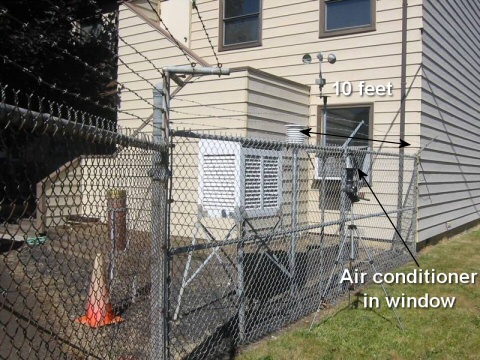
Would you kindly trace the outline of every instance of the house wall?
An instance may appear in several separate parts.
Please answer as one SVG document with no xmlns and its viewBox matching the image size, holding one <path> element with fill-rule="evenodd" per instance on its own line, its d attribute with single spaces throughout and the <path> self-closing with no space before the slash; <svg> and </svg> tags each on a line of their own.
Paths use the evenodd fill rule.
<svg viewBox="0 0 480 360">
<path fill-rule="evenodd" d="M 226 67 L 249 66 L 286 79 L 310 86 L 310 104 L 308 125 L 316 131 L 318 118 L 321 113 L 322 100 L 315 81 L 319 76 L 319 65 L 315 54 L 321 50 L 325 56 L 333 52 L 337 58 L 336 64 L 323 63 L 322 70 L 327 82 L 322 94 L 329 96 L 328 105 L 373 104 L 373 122 L 371 132 L 374 140 L 398 142 L 400 134 L 402 40 L 402 0 L 376 1 L 376 31 L 319 39 L 319 1 L 304 0 L 295 2 L 262 0 L 262 46 L 218 52 L 219 1 L 199 0 L 197 4 L 220 62 Z M 411 144 L 404 152 L 411 155 L 420 149 L 422 54 L 421 34 L 422 22 L 422 0 L 410 0 L 408 4 L 407 14 L 406 99 L 405 140 Z M 393 170 L 399 163 L 393 157 L 380 162 L 377 167 L 393 169 L 382 175 L 381 182 L 373 182 L 372 187 L 379 195 L 381 200 L 389 209 L 398 207 L 398 171 Z M 191 39 L 191 49 L 212 64 L 217 62 L 199 20 L 192 14 Z M 365 236 L 385 238 L 393 238 L 393 231 L 387 219 L 377 218 L 373 220 L 360 221 L 360 225 L 367 229 Z M 360 97 L 359 85 L 362 80 L 371 85 L 386 85 L 390 81 L 393 85 L 392 96 Z M 321 217 L 318 191 L 310 191 L 308 201 L 309 213 L 312 223 L 317 222 Z M 354 90 L 350 96 L 336 96 L 333 86 L 336 81 L 341 82 L 350 81 Z M 356 212 L 362 214 L 374 212 L 379 206 L 373 200 L 356 207 Z M 398 152 L 398 146 L 386 143 L 373 142 L 374 150 Z M 311 64 L 306 65 L 301 62 L 304 53 L 311 53 L 313 60 Z M 326 213 L 326 220 L 338 218 L 338 211 L 333 210 Z M 410 173 L 405 175 L 404 199 L 411 177 Z M 313 135 L 310 143 L 316 143 L 317 139 Z M 396 217 L 392 215 L 392 220 L 397 221 Z"/>
<path fill-rule="evenodd" d="M 65 225 L 70 217 L 82 214 L 82 196 L 81 191 L 82 181 L 82 177 L 80 164 L 81 162 L 80 158 L 68 162 L 36 184 L 36 196 L 38 200 L 38 210 L 36 216 L 37 221 L 36 226 L 40 234 L 50 228 Z"/>
<path fill-rule="evenodd" d="M 292 124 L 298 124 L 307 127 L 308 121 L 310 102 L 310 87 L 296 82 L 291 81 L 260 71 L 248 68 L 249 73 L 248 82 L 248 114 L 247 131 L 249 137 L 264 138 L 274 138 L 284 142 L 286 131 L 285 125 Z"/>
<path fill-rule="evenodd" d="M 201 131 L 219 132 L 225 134 L 245 136 L 247 127 L 251 136 L 284 138 L 285 130 L 284 125 L 291 123 L 307 124 L 309 98 L 309 87 L 267 74 L 249 69 L 248 75 L 244 68 L 233 70 L 230 76 L 205 76 L 201 78 L 183 79 L 188 81 L 187 85 L 179 91 L 171 101 L 171 126 L 175 129 L 191 129 Z M 144 9 L 138 5 L 120 6 L 119 45 L 119 81 L 127 88 L 122 91 L 119 121 L 121 126 L 136 128 L 142 127 L 142 132 L 151 132 L 152 96 L 152 87 L 161 81 L 160 68 L 167 66 L 189 64 L 186 57 L 173 41 L 164 36 L 155 26 L 162 28 L 151 21 L 151 16 L 146 16 Z M 176 10 L 181 12 L 183 8 L 173 8 L 162 3 L 162 16 L 168 19 Z M 200 65 L 208 65 L 207 60 L 202 64 L 202 57 L 188 57 Z M 172 80 L 172 93 L 177 87 Z M 247 113 L 252 115 L 247 125 Z M 143 127 L 141 119 L 149 124 Z"/>
<path fill-rule="evenodd" d="M 162 67 L 173 65 L 188 65 L 190 61 L 177 46 L 174 41 L 170 39 L 158 30 L 158 22 L 152 20 L 150 16 L 145 16 L 145 11 L 141 8 L 132 4 L 120 5 L 119 24 L 119 46 L 118 81 L 125 87 L 121 93 L 121 107 L 119 113 L 119 125 L 136 129 L 142 128 L 142 132 L 152 133 L 151 118 L 153 107 L 153 87 L 162 81 Z M 177 87 L 172 81 L 172 92 Z M 141 125 L 145 122 L 147 126 Z"/>
<path fill-rule="evenodd" d="M 294 122 L 316 128 L 320 102 L 318 86 L 313 84 L 318 76 L 318 63 L 303 65 L 300 58 L 307 52 L 314 54 L 321 49 L 326 53 L 334 52 L 339 60 L 333 65 L 324 63 L 323 70 L 328 83 L 324 90 L 332 105 L 374 103 L 373 137 L 378 140 L 399 141 L 401 52 L 401 0 L 377 2 L 377 30 L 369 33 L 318 39 L 319 1 L 303 1 L 295 4 L 263 0 L 263 45 L 255 48 L 218 52 L 218 1 L 196 1 L 220 62 L 231 68 L 249 66 L 269 73 L 271 77 L 252 72 L 247 76 L 235 72 L 228 77 L 211 76 L 193 80 L 172 99 L 171 123 L 173 128 L 222 133 L 222 134 L 283 139 L 285 130 L 283 125 Z M 120 81 L 133 89 L 144 98 L 150 99 L 153 80 L 158 78 L 158 70 L 161 66 L 188 64 L 183 53 L 169 40 L 130 7 L 122 6 L 120 25 Z M 419 148 L 421 64 L 421 2 L 410 1 L 408 10 L 407 77 L 408 95 L 406 103 L 407 115 L 406 141 L 412 144 L 406 152 L 414 152 Z M 393 97 L 362 98 L 356 90 L 350 97 L 334 96 L 333 85 L 334 80 L 351 81 L 355 90 L 361 80 L 374 85 L 393 83 Z M 217 63 L 202 26 L 197 17 L 193 13 L 190 38 L 192 50 L 205 65 Z M 125 91 L 122 97 L 122 109 L 133 112 L 146 120 L 151 113 L 151 105 L 131 92 Z M 122 114 L 121 123 L 138 128 L 142 122 Z M 396 204 L 397 194 L 393 190 L 385 192 L 382 202 Z M 395 145 L 374 143 L 376 149 L 396 151 Z M 192 215 L 192 225 L 195 221 L 196 201 L 191 201 L 188 213 Z M 308 213 L 318 218 L 319 208 Z M 167 8 L 163 8 L 162 17 L 169 17 Z M 310 191 L 311 196 L 318 197 L 318 193 Z M 311 204 L 313 199 L 306 199 L 305 204 Z M 195 159 L 190 164 L 195 170 Z M 152 131 L 148 125 L 143 131 Z M 311 184 L 311 176 L 306 184 Z"/>
<path fill-rule="evenodd" d="M 318 76 L 318 62 L 315 55 L 319 51 L 336 54 L 338 61 L 333 65 L 325 62 L 322 69 L 327 82 L 324 91 L 332 105 L 366 103 L 374 103 L 374 122 L 373 137 L 379 140 L 398 141 L 399 133 L 400 109 L 402 0 L 388 0 L 377 1 L 377 30 L 372 32 L 319 39 L 319 1 L 306 0 L 293 2 L 284 0 L 262 0 L 262 46 L 243 49 L 218 52 L 219 0 L 198 0 L 197 4 L 221 64 L 228 67 L 249 66 L 303 84 L 311 86 L 311 101 L 309 125 L 316 129 L 318 108 L 321 102 L 315 80 Z M 405 140 L 412 145 L 405 151 L 413 153 L 419 149 L 421 95 L 421 43 L 422 9 L 421 0 L 411 0 L 408 5 L 407 58 L 407 84 L 409 92 L 406 102 L 406 133 Z M 192 14 L 191 49 L 213 65 L 216 61 L 198 17 Z M 361 80 L 373 85 L 385 84 L 390 80 L 393 85 L 393 96 L 368 98 L 359 96 L 358 85 Z M 332 85 L 336 81 L 351 81 L 355 91 L 351 96 L 336 96 Z M 310 53 L 314 59 L 310 65 L 302 64 L 301 58 L 306 53 Z M 386 149 L 395 145 L 384 144 L 381 148 Z"/>
<path fill-rule="evenodd" d="M 423 61 L 421 141 L 422 146 L 430 145 L 421 153 L 421 174 L 419 178 L 419 240 L 423 241 L 460 226 L 479 219 L 480 201 L 480 159 L 478 153 L 478 144 L 480 140 L 480 98 L 480 69 L 480 35 L 478 29 L 478 18 L 480 14 L 480 6 L 478 2 L 463 0 L 424 0 Z M 431 138 L 436 139 L 430 143 Z"/>
<path fill-rule="evenodd" d="M 190 129 L 211 134 L 232 135 L 251 138 L 284 141 L 286 130 L 285 125 L 293 123 L 307 125 L 310 93 L 310 88 L 251 68 L 233 68 L 230 76 L 224 77 L 210 76 L 187 85 L 172 101 L 172 106 L 177 112 L 172 112 L 172 126 L 176 129 Z M 195 232 L 198 212 L 198 140 L 179 137 L 176 142 L 173 159 L 173 198 L 182 200 L 172 203 L 172 214 L 181 214 L 181 216 L 172 216 L 171 235 L 191 237 Z M 290 221 L 292 189 L 291 172 L 291 154 L 283 156 L 285 174 L 283 179 L 282 208 L 285 212 L 285 224 Z M 223 239 L 234 224 L 232 219 L 211 219 L 202 216 L 202 221 L 216 239 Z M 263 228 L 272 228 L 276 221 L 275 217 L 267 217 L 258 222 L 252 221 L 253 226 L 259 231 Z M 299 222 L 306 222 L 308 198 L 301 198 L 299 206 Z M 309 178 L 304 177 L 301 190 L 306 190 Z M 205 234 L 200 229 L 196 236 L 205 239 Z M 275 116 L 271 116 L 270 111 L 275 111 Z M 303 168 L 307 164 L 303 160 Z M 303 175 L 308 172 L 304 168 Z M 292 113 L 293 108 L 297 113 Z"/>
<path fill-rule="evenodd" d="M 171 127 L 174 129 L 184 130 L 205 131 L 225 135 L 229 135 L 246 136 L 248 103 L 247 91 L 248 83 L 248 71 L 241 71 L 239 72 L 233 72 L 228 76 L 206 76 L 195 80 L 185 86 L 171 101 Z"/>
<path fill-rule="evenodd" d="M 177 39 L 187 46 L 191 45 L 190 44 L 190 34 L 191 12 L 192 12 L 191 5 L 191 0 L 175 0 L 171 1 L 164 1 L 160 3 L 160 8 L 162 16 L 162 19 L 173 35 Z M 176 16 L 169 16 L 173 13 Z"/>
</svg>

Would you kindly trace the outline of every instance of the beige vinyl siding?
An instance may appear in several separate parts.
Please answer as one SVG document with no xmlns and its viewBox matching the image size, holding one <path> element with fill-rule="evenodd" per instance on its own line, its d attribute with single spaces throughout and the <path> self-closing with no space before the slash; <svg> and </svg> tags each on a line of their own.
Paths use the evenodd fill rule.
<svg viewBox="0 0 480 360">
<path fill-rule="evenodd" d="M 192 129 L 202 130 L 209 129 L 213 132 L 229 135 L 256 137 L 283 140 L 285 139 L 286 124 L 296 124 L 307 125 L 306 119 L 309 112 L 309 87 L 299 84 L 249 68 L 232 69 L 231 75 L 218 78 L 218 76 L 207 76 L 188 85 L 170 102 L 173 110 L 171 116 L 173 129 Z"/>
<path fill-rule="evenodd" d="M 424 53 L 424 73 L 422 87 L 422 121 L 421 132 L 423 145 L 427 145 L 431 138 L 437 138 L 421 154 L 421 174 L 419 178 L 419 241 L 435 237 L 444 232 L 478 220 L 480 216 L 480 157 L 478 151 L 480 139 L 480 101 L 479 97 L 480 67 L 480 34 L 478 30 L 478 17 L 480 13 L 480 7 L 477 2 L 456 0 L 452 1 L 438 1 L 424 0 L 424 33 L 423 37 Z"/>
<path fill-rule="evenodd" d="M 126 87 L 121 94 L 121 108 L 119 114 L 119 126 L 137 128 L 142 124 L 142 120 L 148 118 L 152 113 L 153 106 L 152 93 L 154 85 L 162 81 L 161 70 L 163 66 L 190 64 L 182 52 L 176 45 L 126 6 L 122 5 L 120 9 L 119 22 L 119 48 L 118 81 Z M 143 131 L 152 132 L 151 126 L 147 126 Z M 175 89 L 174 83 L 171 91 Z"/>
<path fill-rule="evenodd" d="M 66 164 L 39 182 L 36 187 L 39 206 L 40 211 L 37 215 L 37 226 L 40 233 L 51 227 L 61 226 L 67 223 L 68 217 L 82 214 L 82 197 L 81 193 L 82 189 L 82 177 L 79 158 L 77 158 Z"/>
<path fill-rule="evenodd" d="M 275 138 L 282 141 L 285 139 L 286 130 L 285 125 L 290 124 L 308 125 L 307 121 L 309 112 L 310 92 L 310 87 L 292 82 L 257 71 L 250 70 L 248 81 L 248 136 L 260 138 Z"/>
<path fill-rule="evenodd" d="M 402 0 L 377 1 L 377 30 L 373 32 L 322 39 L 318 39 L 319 13 L 319 1 L 301 1 L 293 3 L 288 1 L 263 0 L 262 27 L 262 46 L 238 50 L 218 52 L 219 60 L 226 66 L 250 66 L 287 79 L 311 86 L 310 126 L 316 127 L 317 107 L 320 103 L 318 86 L 313 84 L 318 75 L 318 62 L 315 56 L 312 64 L 306 65 L 301 64 L 301 58 L 306 52 L 314 55 L 319 51 L 336 53 L 338 61 L 333 65 L 324 62 L 323 69 L 327 84 L 324 89 L 324 94 L 328 95 L 330 105 L 375 102 L 374 127 L 374 137 L 379 140 L 398 141 L 399 131 L 401 52 Z M 422 12 L 421 0 L 409 1 L 408 13 L 407 52 L 407 85 L 410 89 L 407 101 L 406 140 L 413 145 L 406 150 L 412 152 L 419 149 L 420 119 L 418 104 L 421 98 L 421 42 Z M 390 80 L 394 86 L 393 97 L 361 97 L 355 92 L 349 97 L 336 97 L 332 86 L 335 81 L 351 81 L 354 88 L 358 90 L 358 81 L 364 81 L 373 85 L 385 85 Z M 218 1 L 199 0 L 197 3 L 213 43 L 218 45 Z M 216 63 L 198 18 L 192 15 L 191 49 L 210 62 Z M 387 149 L 391 146 L 385 145 L 381 149 Z"/>
<path fill-rule="evenodd" d="M 246 136 L 247 114 L 247 81 L 248 74 L 244 71 L 220 78 L 217 76 L 206 76 L 186 86 L 171 102 L 171 107 L 173 111 L 171 114 L 171 125 L 173 129 L 201 131 L 226 135 Z"/>
<path fill-rule="evenodd" d="M 401 46 L 402 0 L 377 1 L 377 28 L 375 32 L 318 39 L 319 1 L 304 1 L 296 2 L 263 0 L 263 15 L 262 46 L 218 53 L 219 59 L 226 66 L 251 66 L 267 72 L 311 87 L 309 126 L 315 129 L 317 124 L 317 116 L 321 103 L 318 86 L 314 85 L 319 68 L 315 54 L 320 50 L 326 55 L 332 51 L 338 57 L 335 65 L 324 62 L 322 67 L 327 83 L 323 93 L 329 96 L 329 105 L 368 104 L 374 102 L 373 135 L 375 140 L 398 141 L 400 132 Z M 409 2 L 407 32 L 407 83 L 408 95 L 406 105 L 406 141 L 412 144 L 406 151 L 412 153 L 419 149 L 420 120 L 422 47 L 421 42 L 422 12 L 421 0 Z M 388 185 L 378 180 L 396 182 L 399 173 L 392 171 L 382 175 L 381 168 L 391 165 L 392 159 L 378 163 L 372 172 L 375 180 L 372 186 L 387 210 L 397 209 L 397 185 Z M 351 81 L 354 89 L 358 89 L 359 82 L 364 81 L 371 85 L 385 85 L 390 81 L 393 85 L 393 97 L 360 97 L 357 91 L 350 96 L 335 96 L 333 85 L 335 81 Z M 218 1 L 197 1 L 213 43 L 218 43 Z M 359 221 L 366 237 L 376 236 L 385 239 L 393 238 L 394 231 L 386 218 L 376 218 Z M 215 61 L 199 22 L 192 16 L 192 49 L 211 63 Z M 308 205 L 310 223 L 316 223 L 321 219 L 318 194 L 310 190 Z M 375 213 L 379 209 L 373 197 L 370 202 L 358 204 L 355 209 L 358 214 Z M 397 151 L 396 145 L 374 143 L 376 150 Z M 302 65 L 301 58 L 305 53 L 311 53 L 314 59 L 310 65 Z M 326 221 L 338 219 L 338 211 L 327 211 Z M 330 227 L 326 232 L 334 234 L 337 227 Z M 396 217 L 392 215 L 392 220 L 396 222 Z"/>
<path fill-rule="evenodd" d="M 284 140 L 286 129 L 284 125 L 294 123 L 306 125 L 309 106 L 309 87 L 291 82 L 250 68 L 232 69 L 231 75 L 223 77 L 209 76 L 188 85 L 172 100 L 171 107 L 180 113 L 172 112 L 172 128 L 179 130 L 194 130 L 217 134 L 270 139 Z M 201 231 L 195 232 L 195 225 L 199 218 L 209 229 L 216 239 L 223 239 L 235 223 L 234 219 L 210 218 L 198 210 L 198 152 L 198 140 L 178 137 L 178 145 L 174 148 L 173 167 L 174 171 L 173 176 L 178 176 L 173 186 L 173 198 L 182 200 L 172 204 L 172 213 L 182 213 L 182 218 L 172 218 L 171 232 L 173 236 L 190 238 L 195 235 L 199 239 L 205 240 L 205 234 Z M 284 183 L 282 208 L 285 213 L 285 221 L 290 221 L 291 179 L 285 178 Z M 274 226 L 276 220 L 274 216 L 262 220 L 264 225 Z M 306 208 L 307 200 L 303 198 L 301 206 L 304 210 L 302 215 L 306 219 Z M 285 163 L 291 162 L 291 154 L 290 159 L 284 158 Z M 297 113 L 292 115 L 292 107 Z M 275 116 L 271 116 L 270 112 L 275 112 Z M 288 105 L 284 98 L 289 99 Z"/>
<path fill-rule="evenodd" d="M 292 122 L 315 128 L 320 100 L 315 80 L 318 76 L 318 61 L 305 66 L 300 59 L 306 51 L 314 55 L 320 50 L 325 53 L 334 52 L 339 60 L 333 65 L 324 62 L 323 71 L 328 83 L 324 90 L 332 105 L 367 103 L 374 103 L 374 139 L 398 142 L 399 128 L 401 53 L 401 0 L 379 1 L 377 7 L 377 31 L 318 40 L 318 1 L 304 1 L 294 4 L 284 1 L 263 0 L 263 46 L 217 53 L 223 66 L 233 68 L 246 66 L 260 69 L 271 75 L 249 70 L 234 72 L 228 77 L 208 76 L 186 85 L 172 101 L 171 121 L 174 129 L 191 129 L 232 135 L 284 139 L 285 125 Z M 155 69 L 168 65 L 180 65 L 188 63 L 182 53 L 168 40 L 130 10 L 122 5 L 121 35 L 130 45 L 120 43 L 121 60 L 128 59 L 128 67 L 120 63 L 120 81 L 140 94 L 148 100 L 141 100 L 132 92 L 124 91 L 122 95 L 122 110 L 130 111 L 145 119 L 153 112 L 148 102 L 151 97 L 152 84 L 160 80 Z M 421 88 L 421 1 L 410 1 L 409 8 L 407 56 L 407 135 L 405 140 L 413 145 L 406 151 L 413 152 L 419 149 Z M 174 158 L 174 165 L 184 164 L 180 174 L 189 174 L 188 183 L 178 182 L 173 197 L 183 201 L 172 204 L 172 212 L 179 211 L 186 217 L 171 226 L 172 235 L 192 236 L 198 213 L 197 171 L 198 165 L 196 145 L 192 145 L 190 156 Z M 359 97 L 357 92 L 348 97 L 335 97 L 332 86 L 334 81 L 350 81 L 356 89 L 360 80 L 375 85 L 385 85 L 390 81 L 394 84 L 393 97 Z M 190 36 L 192 50 L 211 64 L 217 64 L 201 25 L 194 14 Z M 196 1 L 214 46 L 218 44 L 218 1 Z M 308 198 L 301 198 L 301 223 L 319 220 L 319 207 L 313 207 L 314 201 L 318 206 L 318 191 L 304 191 Z M 397 207 L 396 188 L 388 188 L 377 182 L 374 187 L 387 207 Z M 386 239 L 394 235 L 387 222 L 367 220 L 361 226 L 384 229 L 384 233 L 375 232 Z M 231 223 L 224 220 L 205 220 L 218 229 L 217 235 L 220 239 Z M 120 124 L 136 127 L 142 122 L 122 113 Z M 314 172 L 305 170 L 306 178 L 301 181 L 306 190 L 311 186 Z M 359 209 L 360 213 L 372 212 L 371 208 L 376 205 L 371 202 Z M 377 149 L 398 151 L 394 145 L 379 146 L 375 143 Z M 285 190 L 287 201 L 291 198 L 291 191 Z M 331 212 L 331 218 L 338 218 L 338 212 Z M 398 174 L 389 173 L 391 178 L 398 178 Z M 152 131 L 150 126 L 143 131 Z M 136 52 L 141 51 L 145 58 Z"/>
</svg>

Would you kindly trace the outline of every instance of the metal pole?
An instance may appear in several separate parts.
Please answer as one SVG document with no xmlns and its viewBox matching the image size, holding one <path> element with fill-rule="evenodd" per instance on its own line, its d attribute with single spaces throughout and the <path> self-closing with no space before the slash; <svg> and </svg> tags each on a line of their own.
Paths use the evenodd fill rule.
<svg viewBox="0 0 480 360">
<path fill-rule="evenodd" d="M 169 326 L 168 320 L 169 308 L 169 289 L 168 285 L 169 269 L 169 202 L 168 188 L 169 174 L 169 154 L 168 147 L 170 139 L 169 113 L 170 109 L 170 77 L 175 74 L 220 75 L 230 75 L 230 68 L 215 68 L 184 66 L 169 66 L 163 68 L 165 75 L 161 84 L 157 84 L 153 91 L 153 133 L 154 143 L 161 145 L 160 151 L 156 150 L 153 154 L 152 161 L 152 217 L 151 221 L 152 227 L 151 262 L 151 346 L 152 350 L 151 358 L 157 360 L 167 360 L 169 356 L 168 338 Z"/>
<path fill-rule="evenodd" d="M 354 222 L 353 203 L 351 204 L 350 217 L 350 224 L 349 228 L 350 232 L 350 254 L 349 258 L 350 262 L 350 267 L 352 267 L 353 262 L 356 258 L 356 247 L 354 239 L 354 229 L 356 229 Z"/>
<path fill-rule="evenodd" d="M 417 249 L 416 247 L 418 234 L 417 231 L 417 219 L 418 213 L 417 215 L 418 210 L 417 206 L 418 196 L 419 191 L 418 180 L 418 168 L 420 159 L 420 155 L 418 153 L 414 161 L 413 175 L 414 177 L 414 190 L 412 195 L 413 197 L 413 209 L 412 213 L 413 233 L 412 248 L 412 252 L 416 253 Z M 405 207 L 403 211 L 406 211 Z"/>
<path fill-rule="evenodd" d="M 321 224 L 325 224 L 326 198 L 326 163 L 327 155 L 325 147 L 326 147 L 326 135 L 322 135 L 321 142 L 322 151 L 321 154 L 321 165 L 320 169 L 321 179 L 320 203 L 321 213 Z M 323 96 L 323 108 L 322 125 L 321 132 L 326 133 L 327 111 L 327 96 Z M 322 226 L 320 240 L 320 244 L 323 246 L 325 234 L 325 228 Z M 321 256 L 321 266 L 323 272 L 324 260 L 324 252 L 322 249 Z M 320 285 L 322 281 L 322 275 L 320 278 Z"/>
<path fill-rule="evenodd" d="M 325 189 L 326 183 L 325 179 L 326 167 L 325 168 L 326 162 L 326 148 L 325 150 L 326 144 L 326 135 L 322 135 L 321 142 L 321 146 L 324 148 L 322 152 L 322 156 L 321 177 L 322 175 L 321 184 L 321 200 L 320 198 L 321 204 L 321 219 L 322 225 L 325 221 L 325 216 L 326 198 L 325 200 L 326 193 Z M 326 134 L 327 110 L 327 96 L 323 96 L 323 108 L 322 127 L 321 131 Z M 324 230 L 322 227 L 322 241 L 323 239 Z"/>
<path fill-rule="evenodd" d="M 289 259 L 290 275 L 290 288 L 291 298 L 293 301 L 296 297 L 297 292 L 296 277 L 296 249 L 297 237 L 298 215 L 298 191 L 299 171 L 298 148 L 293 148 L 293 157 L 292 168 L 293 172 L 292 177 L 292 229 L 290 249 Z"/>
<path fill-rule="evenodd" d="M 154 152 L 152 158 L 152 211 L 151 226 L 152 232 L 151 255 L 151 353 L 151 359 L 166 360 L 166 350 L 167 348 L 165 327 L 167 320 L 167 313 L 164 305 L 167 300 L 165 296 L 167 285 L 165 279 L 167 275 L 165 269 L 167 253 L 165 243 L 167 226 L 166 221 L 167 202 L 168 156 L 168 149 L 164 131 L 165 130 L 164 91 L 164 84 L 157 84 L 153 91 L 153 100 L 154 104 L 153 115 L 153 135 L 154 143 L 164 145 L 164 150 Z"/>
<path fill-rule="evenodd" d="M 347 194 L 343 190 L 346 186 L 346 174 L 347 173 L 343 172 L 341 177 L 340 204 L 340 225 L 339 234 L 342 241 L 345 241 L 347 235 L 346 230 L 346 225 L 347 219 L 346 214 L 348 210 L 347 198 Z M 348 160 L 347 149 L 345 146 L 342 151 L 342 163 L 346 165 Z M 346 259 L 341 259 L 342 263 Z"/>
<path fill-rule="evenodd" d="M 239 338 L 240 342 L 244 342 L 246 339 L 246 306 L 245 302 L 244 273 L 244 245 L 243 240 L 237 244 L 237 278 L 238 284 L 237 288 L 238 308 L 238 324 Z M 242 218 L 237 218 L 238 224 L 239 234 L 242 239 L 244 238 L 244 230 L 245 222 Z"/>
<path fill-rule="evenodd" d="M 327 122 L 327 103 L 328 97 L 326 96 L 322 96 L 323 100 L 323 107 L 322 126 L 322 131 L 323 133 L 327 133 L 327 128 L 326 130 Z M 322 135 L 321 146 L 324 147 L 326 146 L 326 135 Z"/>
<path fill-rule="evenodd" d="M 405 140 L 405 130 L 406 108 L 407 84 L 406 76 L 407 52 L 407 27 L 408 5 L 408 0 L 403 0 L 402 5 L 402 38 L 401 61 L 401 91 L 400 124 L 400 138 Z M 405 150 L 402 146 L 399 150 L 399 166 L 398 191 L 397 208 L 401 208 L 403 203 L 404 161 L 404 152 Z M 399 213 L 397 219 L 397 228 L 401 233 L 402 225 L 402 213 Z M 397 236 L 397 241 L 402 241 L 398 238 Z M 392 241 L 392 248 L 394 244 Z"/>
<path fill-rule="evenodd" d="M 169 262 L 170 236 L 170 195 L 168 186 L 170 177 L 169 168 L 169 164 L 170 156 L 169 152 L 170 134 L 170 75 L 167 71 L 163 79 L 163 91 L 165 100 L 162 123 L 163 125 L 165 150 L 162 155 L 162 162 L 163 166 L 162 171 L 162 188 L 163 194 L 162 198 L 163 204 L 163 244 L 162 252 L 163 260 L 163 309 L 162 313 L 163 317 L 163 344 L 164 360 L 170 359 L 169 352 L 169 345 L 168 341 L 169 337 L 169 290 Z"/>
<path fill-rule="evenodd" d="M 352 211 L 352 202 L 350 202 L 350 208 L 347 199 L 347 194 L 344 190 L 346 187 L 346 171 L 342 173 L 341 182 L 341 186 L 340 199 L 341 203 L 340 210 L 340 231 L 339 231 L 341 239 L 343 239 L 347 236 L 346 229 L 346 221 L 347 223 L 346 213 L 348 210 Z M 351 164 L 350 154 L 348 152 L 348 147 L 352 139 L 363 125 L 364 121 L 362 120 L 357 126 L 350 136 L 345 142 L 342 146 L 342 162 L 345 166 L 345 170 L 348 168 L 352 168 L 353 164 Z"/>
</svg>

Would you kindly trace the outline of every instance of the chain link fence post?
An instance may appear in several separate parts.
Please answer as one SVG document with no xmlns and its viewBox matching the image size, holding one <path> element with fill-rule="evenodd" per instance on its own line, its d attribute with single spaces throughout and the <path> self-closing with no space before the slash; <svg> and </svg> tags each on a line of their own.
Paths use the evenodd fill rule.
<svg viewBox="0 0 480 360">
<path fill-rule="evenodd" d="M 164 108 L 163 103 L 165 95 L 163 85 L 159 84 L 153 90 L 153 100 L 154 104 L 153 115 L 153 139 L 155 144 L 160 144 L 166 147 L 160 151 L 155 151 L 153 155 L 152 164 L 152 214 L 151 223 L 152 233 L 151 256 L 151 344 L 152 351 L 150 359 L 167 360 L 167 312 L 165 304 L 168 300 L 166 296 L 167 287 L 165 266 L 167 254 L 167 249 L 164 242 L 166 238 L 167 225 L 167 201 L 168 191 L 167 187 L 168 175 L 168 149 L 163 132 L 164 123 L 163 119 L 164 115 Z"/>
</svg>

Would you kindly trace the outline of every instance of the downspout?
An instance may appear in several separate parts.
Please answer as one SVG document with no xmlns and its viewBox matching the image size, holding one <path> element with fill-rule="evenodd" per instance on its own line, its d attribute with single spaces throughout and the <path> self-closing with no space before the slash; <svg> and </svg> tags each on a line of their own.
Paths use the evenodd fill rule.
<svg viewBox="0 0 480 360">
<path fill-rule="evenodd" d="M 402 9 L 402 39 L 401 62 L 401 96 L 400 119 L 400 139 L 404 140 L 405 138 L 406 103 L 406 95 L 407 85 L 406 78 L 407 56 L 407 32 L 408 0 L 403 0 Z M 404 171 L 404 146 L 399 149 L 399 167 L 398 188 L 397 209 L 403 209 L 403 193 Z M 402 212 L 399 212 L 397 219 L 397 228 L 400 232 L 402 228 Z M 392 243 L 393 248 L 394 243 Z"/>
<path fill-rule="evenodd" d="M 408 5 L 408 0 L 403 0 L 402 11 L 402 39 L 401 78 L 401 101 L 400 124 L 400 138 L 404 140 L 405 134 L 405 128 L 406 106 L 406 89 L 407 85 L 406 78 L 407 56 L 407 21 L 408 11 L 407 13 Z M 400 150 L 402 156 L 404 152 L 403 146 Z"/>
</svg>

